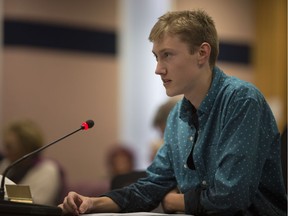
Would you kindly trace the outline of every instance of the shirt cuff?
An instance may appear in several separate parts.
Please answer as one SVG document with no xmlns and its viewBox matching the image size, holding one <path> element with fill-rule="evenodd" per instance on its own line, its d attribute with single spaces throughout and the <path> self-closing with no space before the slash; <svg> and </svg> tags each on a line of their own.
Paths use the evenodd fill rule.
<svg viewBox="0 0 288 216">
<path fill-rule="evenodd" d="M 204 214 L 204 209 L 201 205 L 200 203 L 200 199 L 201 191 L 204 190 L 200 187 L 195 187 L 197 188 L 192 188 L 192 189 L 185 193 L 184 194 L 185 210 L 185 214 L 196 215 L 202 215 L 203 212 Z"/>
</svg>

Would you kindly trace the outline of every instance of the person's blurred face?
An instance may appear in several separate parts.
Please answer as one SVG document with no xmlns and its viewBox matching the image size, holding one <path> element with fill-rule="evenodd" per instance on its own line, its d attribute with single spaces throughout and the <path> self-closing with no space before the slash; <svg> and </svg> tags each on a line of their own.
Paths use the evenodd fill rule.
<svg viewBox="0 0 288 216">
<path fill-rule="evenodd" d="M 112 169 L 113 175 L 115 175 L 124 174 L 132 171 L 132 165 L 130 159 L 124 154 L 117 154 L 113 159 L 113 165 Z"/>
<path fill-rule="evenodd" d="M 21 157 L 25 154 L 23 147 L 20 142 L 19 138 L 17 136 L 14 132 L 7 132 L 7 134 L 5 134 L 4 141 L 4 154 L 7 159 L 11 162 L 13 162 L 20 158 Z"/>
</svg>

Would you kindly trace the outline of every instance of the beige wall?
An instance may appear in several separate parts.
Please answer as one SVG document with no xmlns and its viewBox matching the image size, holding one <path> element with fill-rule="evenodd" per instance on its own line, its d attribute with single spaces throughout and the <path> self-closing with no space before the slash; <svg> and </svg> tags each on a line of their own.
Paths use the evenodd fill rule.
<svg viewBox="0 0 288 216">
<path fill-rule="evenodd" d="M 118 64 L 116 56 L 92 54 L 51 50 L 8 46 L 4 48 L 3 57 L 3 123 L 5 124 L 15 119 L 24 118 L 30 118 L 38 122 L 45 131 L 47 144 L 79 128 L 82 122 L 88 119 L 94 119 L 95 127 L 88 131 L 81 131 L 45 151 L 46 155 L 59 161 L 66 171 L 68 179 L 71 183 L 101 178 L 106 175 L 105 155 L 107 150 L 117 140 L 117 114 Z M 5 18 L 42 22 L 57 23 L 65 25 L 95 29 L 101 29 L 116 30 L 116 1 L 103 1 L 95 0 L 78 1 L 65 0 L 59 1 L 39 0 L 4 0 L 4 14 Z"/>
</svg>

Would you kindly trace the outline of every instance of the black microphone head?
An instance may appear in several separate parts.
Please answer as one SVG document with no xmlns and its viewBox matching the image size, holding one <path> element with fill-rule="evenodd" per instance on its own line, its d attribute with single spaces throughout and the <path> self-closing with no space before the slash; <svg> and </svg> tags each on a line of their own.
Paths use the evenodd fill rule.
<svg viewBox="0 0 288 216">
<path fill-rule="evenodd" d="M 92 120 L 87 120 L 87 121 L 82 123 L 81 128 L 82 129 L 86 130 L 92 128 L 94 125 L 94 121 Z"/>
<path fill-rule="evenodd" d="M 92 128 L 94 125 L 94 121 L 92 120 L 87 120 L 86 122 L 88 126 L 88 128 Z"/>
</svg>

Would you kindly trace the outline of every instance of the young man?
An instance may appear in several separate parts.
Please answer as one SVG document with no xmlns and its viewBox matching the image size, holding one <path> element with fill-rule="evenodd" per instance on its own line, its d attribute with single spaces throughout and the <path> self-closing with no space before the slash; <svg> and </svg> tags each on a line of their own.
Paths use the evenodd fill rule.
<svg viewBox="0 0 288 216">
<path fill-rule="evenodd" d="M 149 39 L 153 44 L 153 52 L 157 61 L 156 73 L 161 77 L 168 96 L 184 95 L 183 99 L 173 108 L 168 118 L 164 138 L 164 143 L 158 152 L 152 164 L 147 169 L 147 177 L 127 187 L 107 193 L 100 197 L 91 198 L 82 196 L 74 192 L 70 192 L 61 205 L 64 213 L 78 214 L 87 212 L 124 212 L 149 211 L 161 204 L 166 213 L 182 212 L 195 215 L 286 215 L 287 202 L 281 169 L 280 154 L 280 136 L 272 112 L 262 95 L 253 85 L 235 78 L 225 75 L 215 64 L 218 54 L 218 39 L 213 20 L 203 10 L 194 11 L 169 12 L 160 17 L 150 33 Z"/>
</svg>

